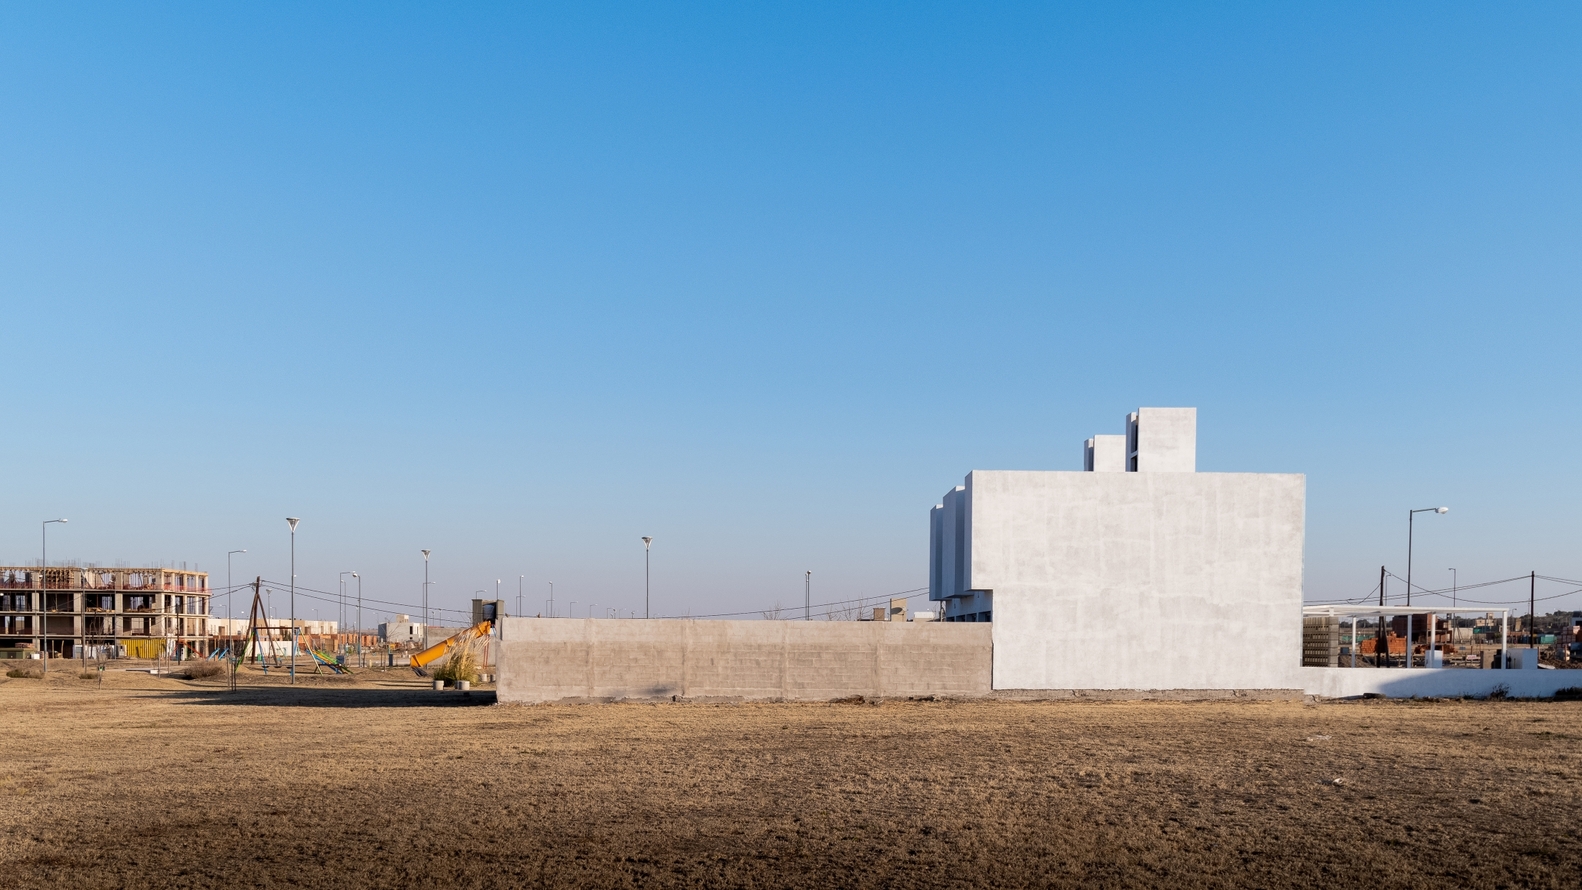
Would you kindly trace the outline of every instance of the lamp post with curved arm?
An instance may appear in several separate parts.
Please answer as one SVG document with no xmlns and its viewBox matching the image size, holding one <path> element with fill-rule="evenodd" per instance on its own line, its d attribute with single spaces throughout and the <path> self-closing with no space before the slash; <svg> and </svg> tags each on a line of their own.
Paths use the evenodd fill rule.
<svg viewBox="0 0 1582 890">
<path fill-rule="evenodd" d="M 234 593 L 232 585 L 231 556 L 238 553 L 247 553 L 246 549 L 228 551 L 227 556 L 227 632 L 228 636 L 232 630 L 230 623 L 233 617 L 232 601 Z"/>
<path fill-rule="evenodd" d="M 47 674 L 49 654 L 47 640 L 47 525 L 54 523 L 68 523 L 66 518 L 43 521 L 41 527 L 41 566 L 39 576 L 39 626 L 41 658 L 41 672 Z"/>
<path fill-rule="evenodd" d="M 1407 588 L 1406 593 L 1406 606 L 1411 606 L 1412 578 L 1413 522 L 1417 513 L 1430 512 L 1438 514 L 1444 514 L 1449 512 L 1449 508 L 1444 506 L 1432 508 L 1425 508 L 1409 510 L 1409 534 Z M 1406 650 L 1405 667 L 1410 668 L 1413 662 L 1412 647 L 1412 615 L 1406 614 Z"/>
</svg>

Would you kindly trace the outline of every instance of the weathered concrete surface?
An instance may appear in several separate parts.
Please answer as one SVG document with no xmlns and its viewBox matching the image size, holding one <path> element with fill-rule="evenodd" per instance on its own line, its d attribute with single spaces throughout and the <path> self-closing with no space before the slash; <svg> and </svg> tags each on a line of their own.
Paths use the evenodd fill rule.
<svg viewBox="0 0 1582 890">
<path fill-rule="evenodd" d="M 994 688 L 1154 690 L 1301 689 L 1300 667 L 1305 481 L 1301 475 L 1144 472 L 1126 473 L 974 471 L 961 492 L 969 529 L 962 552 L 968 589 L 993 591 Z"/>
<path fill-rule="evenodd" d="M 1486 670 L 1451 668 L 1334 668 L 1304 667 L 1300 669 L 1307 694 L 1328 698 L 1352 698 L 1371 693 L 1391 698 L 1429 697 L 1485 697 L 1502 687 L 1508 696 L 1520 698 L 1550 698 L 1560 689 L 1582 687 L 1582 670 Z"/>
<path fill-rule="evenodd" d="M 926 622 L 834 622 L 507 618 L 503 624 L 497 692 L 499 701 L 525 702 L 667 698 L 825 700 L 844 697 L 981 696 L 991 691 L 991 626 Z"/>
</svg>

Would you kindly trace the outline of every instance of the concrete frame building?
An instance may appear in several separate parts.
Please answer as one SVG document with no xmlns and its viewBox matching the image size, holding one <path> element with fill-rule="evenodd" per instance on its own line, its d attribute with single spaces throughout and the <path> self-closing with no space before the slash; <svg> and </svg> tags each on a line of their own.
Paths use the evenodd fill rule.
<svg viewBox="0 0 1582 890">
<path fill-rule="evenodd" d="M 213 635 L 208 621 L 211 595 L 207 573 L 159 567 L 110 569 L 88 566 L 0 567 L 0 654 L 15 656 L 40 651 L 46 640 L 51 657 L 72 657 L 79 647 L 142 658 L 164 653 L 188 645 L 199 654 L 209 654 Z"/>
<path fill-rule="evenodd" d="M 1298 474 L 1196 473 L 1196 411 L 1192 408 L 1143 408 L 1127 416 L 1124 435 L 1095 436 L 1084 443 L 1083 471 L 973 471 L 931 511 L 930 599 L 942 602 L 945 622 L 992 622 L 994 689 L 1199 690 L 1300 688 L 1305 478 Z"/>
</svg>

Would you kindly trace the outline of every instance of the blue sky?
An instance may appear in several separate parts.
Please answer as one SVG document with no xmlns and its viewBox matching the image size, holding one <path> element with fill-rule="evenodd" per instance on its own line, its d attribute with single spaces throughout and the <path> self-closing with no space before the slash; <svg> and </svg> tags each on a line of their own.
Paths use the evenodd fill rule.
<svg viewBox="0 0 1582 890">
<path fill-rule="evenodd" d="M 286 515 L 298 515 L 299 583 L 333 590 L 337 571 L 359 569 L 370 597 L 415 602 L 428 546 L 438 602 L 456 607 L 499 578 L 538 612 L 553 580 L 559 603 L 642 609 L 642 534 L 652 534 L 654 612 L 693 615 L 799 604 L 811 568 L 817 601 L 880 594 L 926 585 L 927 508 L 972 468 L 1079 469 L 1082 438 L 1114 431 L 1137 405 L 1197 405 L 1200 469 L 1308 474 L 1307 594 L 1313 600 L 1366 594 L 1383 563 L 1404 575 L 1407 508 L 1450 504 L 1420 524 L 1415 569 L 1432 586 L 1537 572 L 1579 578 L 1578 272 L 1582 13 L 1564 5 L 849 5 L 290 6 L 33 4 L 0 9 L 0 284 L 9 419 L 0 561 L 37 559 L 39 520 L 53 517 L 51 559 L 187 561 L 222 574 L 225 551 L 245 547 L 236 574 L 287 578 Z"/>
</svg>

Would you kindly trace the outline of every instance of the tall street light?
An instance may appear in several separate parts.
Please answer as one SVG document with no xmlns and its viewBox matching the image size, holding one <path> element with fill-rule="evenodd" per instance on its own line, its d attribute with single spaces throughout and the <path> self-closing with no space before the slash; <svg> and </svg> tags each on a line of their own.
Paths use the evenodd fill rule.
<svg viewBox="0 0 1582 890">
<path fill-rule="evenodd" d="M 523 585 L 526 575 L 519 575 L 519 585 L 518 608 L 519 615 L 522 611 Z"/>
<path fill-rule="evenodd" d="M 554 593 L 554 585 L 552 581 L 548 583 L 550 595 L 549 602 L 549 618 L 555 618 L 554 609 L 554 601 L 553 597 Z"/>
<path fill-rule="evenodd" d="M 1406 595 L 1406 605 L 1410 607 L 1410 601 L 1412 590 L 1412 558 L 1413 522 L 1417 513 L 1428 512 L 1439 514 L 1449 513 L 1449 507 L 1442 507 L 1417 509 L 1409 511 L 1409 538 L 1407 588 Z"/>
<path fill-rule="evenodd" d="M 810 606 L 811 598 L 810 594 L 811 578 L 811 570 L 805 571 L 805 608 L 804 621 L 810 620 Z"/>
<path fill-rule="evenodd" d="M 649 558 L 650 548 L 653 536 L 643 536 L 642 540 L 645 546 L 645 619 L 651 618 L 650 607 L 650 562 Z"/>
<path fill-rule="evenodd" d="M 421 551 L 425 560 L 425 577 L 423 587 L 423 612 L 424 626 L 423 639 L 425 652 L 429 647 L 428 638 L 428 617 L 429 607 L 428 602 L 429 580 L 429 561 L 431 550 L 425 549 Z"/>
<path fill-rule="evenodd" d="M 349 570 L 338 573 L 338 593 L 339 599 L 337 617 L 338 624 L 337 629 L 338 634 L 344 632 L 346 591 L 345 580 L 346 575 L 355 575 L 355 572 Z"/>
<path fill-rule="evenodd" d="M 230 623 L 233 617 L 232 601 L 234 594 L 232 583 L 231 558 L 234 554 L 241 553 L 247 553 L 246 549 L 227 551 L 227 634 L 229 635 L 232 629 Z"/>
<path fill-rule="evenodd" d="M 288 517 L 287 521 L 290 528 L 291 552 L 290 596 L 291 646 L 291 661 L 289 671 L 290 683 L 294 684 L 297 655 L 297 627 L 295 623 L 294 598 L 295 575 L 294 564 L 294 541 L 296 528 L 300 520 L 294 517 Z"/>
<path fill-rule="evenodd" d="M 1406 598 L 1406 604 L 1409 608 L 1412 590 L 1412 558 L 1413 522 L 1417 513 L 1424 512 L 1430 512 L 1438 514 L 1444 514 L 1449 512 L 1449 507 L 1440 507 L 1409 510 L 1409 533 L 1408 568 Z M 1410 668 L 1413 662 L 1412 647 L 1412 617 L 1409 612 L 1406 617 L 1406 650 L 1405 667 Z"/>
<path fill-rule="evenodd" d="M 41 525 L 41 568 L 39 576 L 40 585 L 39 604 L 39 626 L 41 657 L 42 661 L 41 672 L 47 674 L 48 667 L 47 618 L 47 524 L 58 523 L 66 524 L 68 520 L 64 518 L 43 521 Z"/>
<path fill-rule="evenodd" d="M 356 644 L 356 651 L 359 657 L 359 664 L 365 666 L 362 661 L 363 650 L 361 628 L 362 595 L 360 575 L 355 571 L 351 574 L 357 579 L 358 585 L 357 601 Z"/>
</svg>

